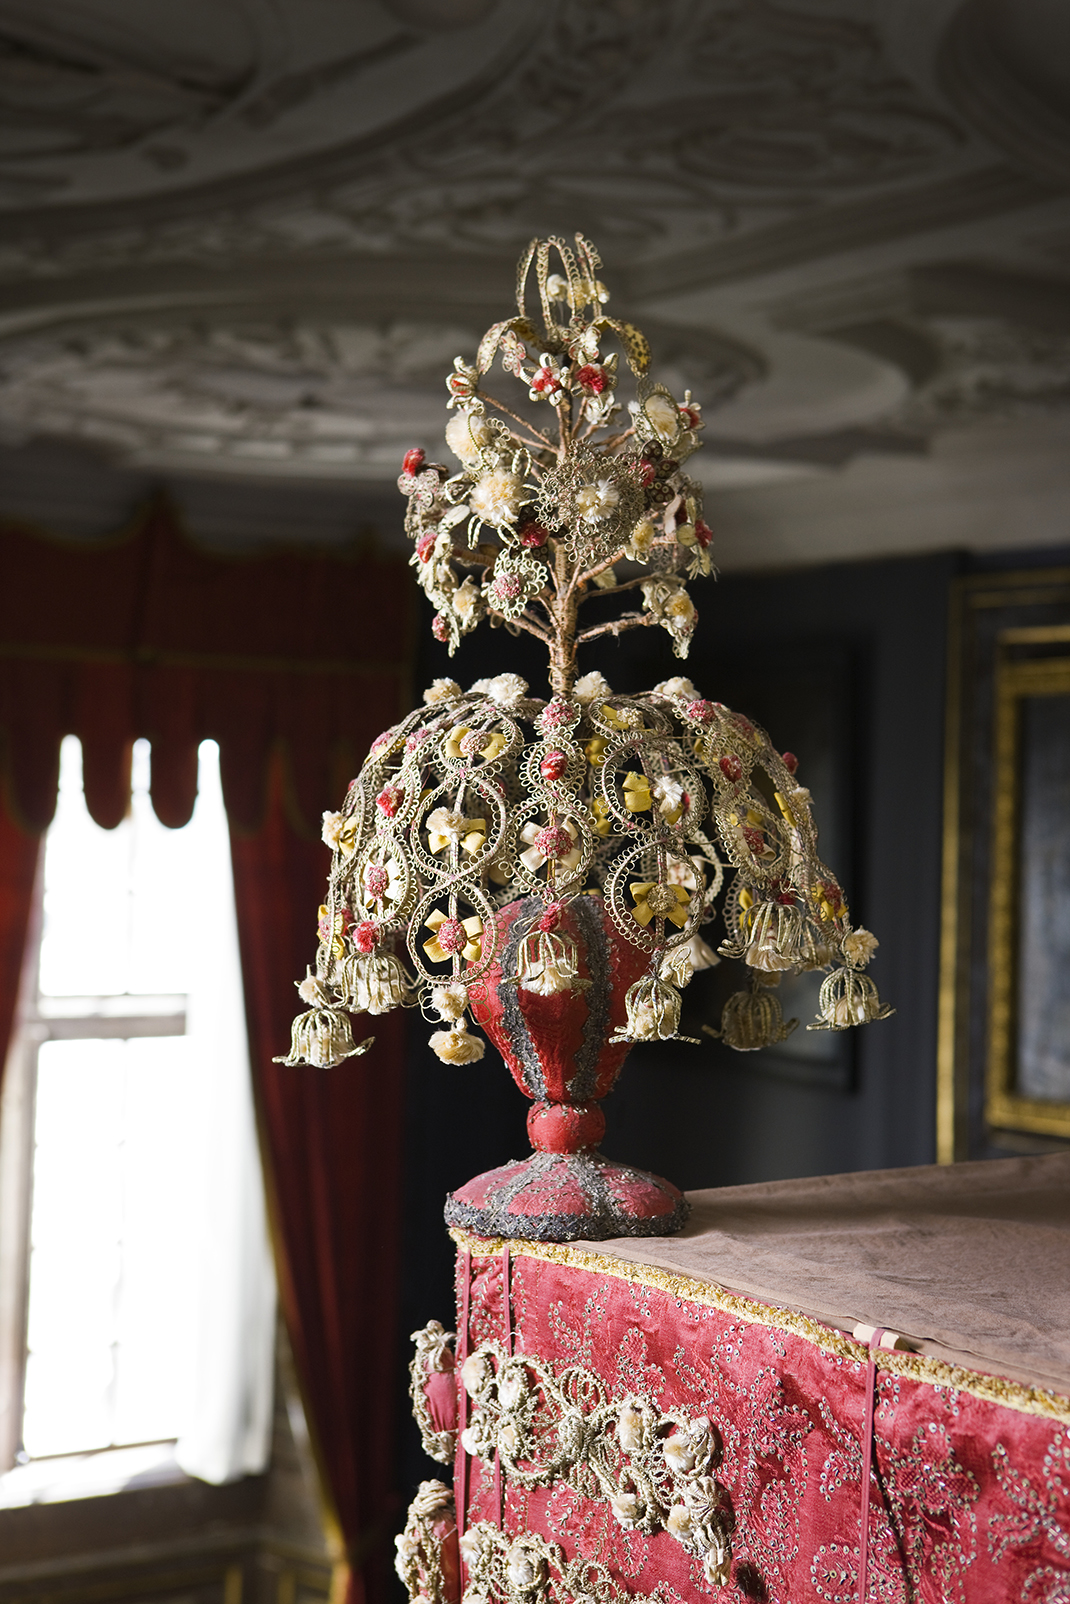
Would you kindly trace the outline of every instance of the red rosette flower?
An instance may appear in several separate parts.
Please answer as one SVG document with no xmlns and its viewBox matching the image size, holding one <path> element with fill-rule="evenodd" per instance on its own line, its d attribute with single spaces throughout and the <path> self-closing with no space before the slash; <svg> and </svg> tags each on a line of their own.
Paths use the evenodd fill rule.
<svg viewBox="0 0 1070 1604">
<path fill-rule="evenodd" d="M 594 364 L 585 364 L 575 374 L 575 384 L 589 395 L 601 395 L 607 387 L 609 382 L 608 376 L 602 366 Z"/>
</svg>

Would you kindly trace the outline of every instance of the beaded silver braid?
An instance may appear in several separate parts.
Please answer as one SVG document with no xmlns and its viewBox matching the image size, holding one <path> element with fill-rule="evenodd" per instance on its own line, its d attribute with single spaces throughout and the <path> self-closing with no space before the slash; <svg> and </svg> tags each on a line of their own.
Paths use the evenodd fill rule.
<svg viewBox="0 0 1070 1604">
<path fill-rule="evenodd" d="M 609 317 L 595 249 L 579 237 L 533 242 L 519 264 L 517 314 L 489 329 L 471 366 L 458 357 L 449 376 L 447 443 L 462 466 L 456 473 L 410 450 L 400 479 L 417 576 L 436 609 L 433 631 L 452 651 L 480 621 L 536 636 L 549 650 L 550 701 L 530 697 L 525 681 L 508 671 L 463 691 L 452 679 L 435 681 L 420 708 L 376 740 L 339 813 L 325 816 L 324 833 L 334 855 L 315 968 L 298 987 L 310 1010 L 295 1020 L 289 1063 L 334 1064 L 371 1044 L 354 1045 L 348 1016 L 417 1002 L 443 1024 L 431 1044 L 446 1063 L 475 1062 L 485 1043 L 467 1029 L 468 989 L 501 953 L 496 911 L 533 894 L 554 910 L 581 894 L 600 893 L 620 935 L 649 955 L 649 970 L 628 991 L 624 1040 L 676 1038 L 683 984 L 717 958 L 700 933 L 716 916 L 727 869 L 734 871 L 720 907 L 728 930 L 719 951 L 750 966 L 753 983 L 728 999 L 718 1033 L 727 1045 L 746 1052 L 782 1040 L 798 1021 L 785 1021 L 772 988 L 783 973 L 825 969 L 815 1029 L 843 1029 L 889 1015 L 864 969 L 878 943 L 868 931 L 852 928 L 842 890 L 818 855 L 808 792 L 761 728 L 676 677 L 640 695 L 615 695 L 598 672 L 577 677 L 577 649 L 600 636 L 653 625 L 668 631 L 677 657 L 686 657 L 698 616 L 684 582 L 712 572 L 700 488 L 681 468 L 700 444 L 701 408 L 648 379 L 648 342 L 633 325 Z M 517 983 L 544 993 L 581 987 L 575 950 L 552 918 L 536 921 L 519 946 Z M 640 601 L 638 608 L 581 628 L 580 609 L 593 597 Z M 525 391 L 515 408 L 492 396 L 484 383 L 495 360 Z M 621 353 L 636 391 L 625 408 L 616 398 Z M 533 271 L 540 312 L 531 316 L 526 303 Z"/>
</svg>

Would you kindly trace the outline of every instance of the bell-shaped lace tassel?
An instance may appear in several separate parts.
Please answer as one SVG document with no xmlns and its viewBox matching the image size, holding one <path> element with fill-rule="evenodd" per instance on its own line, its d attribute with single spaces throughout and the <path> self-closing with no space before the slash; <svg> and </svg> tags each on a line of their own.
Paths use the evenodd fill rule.
<svg viewBox="0 0 1070 1604">
<path fill-rule="evenodd" d="M 869 977 L 853 968 L 842 968 L 834 971 L 823 982 L 819 997 L 819 1015 L 807 1030 L 842 1030 L 890 1017 L 896 1011 L 890 1006 L 881 1004 L 876 985 Z"/>
<path fill-rule="evenodd" d="M 412 983 L 395 954 L 379 952 L 369 955 L 349 954 L 338 967 L 342 1006 L 354 1013 L 366 1012 L 372 1015 L 384 1014 L 411 1001 Z"/>
<path fill-rule="evenodd" d="M 657 975 L 647 974 L 628 989 L 625 999 L 627 1016 L 626 1025 L 615 1032 L 611 1040 L 638 1042 L 673 1039 L 694 1040 L 678 1035 L 682 1000 L 678 987 Z"/>
<path fill-rule="evenodd" d="M 363 1055 L 372 1045 L 375 1039 L 371 1036 L 354 1045 L 349 1018 L 340 1008 L 332 1004 L 330 993 L 321 981 L 310 974 L 296 986 L 302 999 L 312 1005 L 308 1011 L 297 1016 L 292 1025 L 291 1046 L 288 1056 L 274 1058 L 274 1062 L 289 1065 L 305 1064 L 323 1068 L 333 1067 L 349 1057 Z"/>
<path fill-rule="evenodd" d="M 743 956 L 749 966 L 762 972 L 778 972 L 793 968 L 798 964 L 803 927 L 801 912 L 793 905 L 771 901 L 760 904 L 748 919 L 747 946 Z"/>
<path fill-rule="evenodd" d="M 437 1031 L 431 1036 L 429 1045 L 441 1062 L 452 1065 L 465 1065 L 480 1061 L 484 1057 L 485 1043 L 482 1038 L 468 1033 L 464 1019 L 459 1017 L 450 1030 Z"/>
<path fill-rule="evenodd" d="M 753 991 L 740 991 L 729 997 L 723 1009 L 720 1029 L 716 1030 L 707 1025 L 703 1027 L 704 1032 L 722 1041 L 729 1047 L 737 1051 L 754 1051 L 782 1042 L 797 1028 L 799 1021 L 793 1017 L 785 1023 L 779 999 L 765 988 Z"/>
<path fill-rule="evenodd" d="M 568 937 L 553 931 L 540 930 L 525 937 L 519 947 L 516 980 L 522 990 L 545 996 L 566 992 L 571 993 L 588 989 L 592 981 L 579 975 L 577 950 L 574 942 Z"/>
<path fill-rule="evenodd" d="M 823 931 L 821 926 L 808 919 L 804 919 L 797 951 L 797 966 L 800 971 L 814 971 L 828 968 L 836 958 L 836 948 Z"/>
</svg>

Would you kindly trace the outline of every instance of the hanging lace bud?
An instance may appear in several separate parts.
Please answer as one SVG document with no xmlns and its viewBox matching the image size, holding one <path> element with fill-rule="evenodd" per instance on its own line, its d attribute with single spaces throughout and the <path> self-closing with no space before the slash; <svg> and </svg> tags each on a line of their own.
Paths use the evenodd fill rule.
<svg viewBox="0 0 1070 1604">
<path fill-rule="evenodd" d="M 579 975 L 577 950 L 572 939 L 555 932 L 541 931 L 524 938 L 518 951 L 517 981 L 521 989 L 542 995 L 586 990 L 591 984 L 590 980 Z"/>
<path fill-rule="evenodd" d="M 678 1036 L 682 999 L 679 991 L 674 985 L 659 976 L 647 974 L 627 990 L 625 1001 L 627 1013 L 626 1025 L 615 1032 L 611 1040 L 636 1042 L 675 1039 L 691 1041 L 695 1039 Z"/>
<path fill-rule="evenodd" d="M 890 1017 L 896 1011 L 890 1006 L 881 1004 L 876 985 L 869 977 L 852 968 L 842 968 L 834 971 L 823 982 L 819 997 L 819 1014 L 817 1020 L 808 1026 L 809 1030 L 840 1030 Z"/>
<path fill-rule="evenodd" d="M 441 1062 L 453 1065 L 463 1065 L 478 1062 L 484 1057 L 485 1043 L 482 1038 L 469 1034 L 463 1018 L 458 1018 L 450 1030 L 435 1032 L 430 1039 L 430 1046 Z"/>
<path fill-rule="evenodd" d="M 371 1016 L 384 1014 L 399 1006 L 407 1006 L 412 1000 L 412 985 L 409 977 L 398 958 L 391 952 L 377 954 L 368 959 L 364 982 L 366 999 L 365 1008 Z"/>
<path fill-rule="evenodd" d="M 289 1065 L 305 1064 L 323 1068 L 333 1067 L 349 1057 L 363 1055 L 372 1045 L 375 1039 L 371 1036 L 354 1045 L 349 1018 L 340 1008 L 332 1004 L 330 993 L 321 981 L 310 974 L 298 984 L 299 996 L 313 1006 L 293 1021 L 290 1053 L 284 1057 L 275 1057 L 274 1062 Z"/>
<path fill-rule="evenodd" d="M 808 919 L 804 919 L 798 948 L 797 967 L 803 971 L 813 971 L 827 968 L 834 960 L 836 956 L 835 946 L 831 943 L 823 932 L 821 926 Z"/>
<path fill-rule="evenodd" d="M 681 989 L 687 985 L 695 973 L 717 965 L 722 961 L 697 932 L 687 942 L 669 949 L 662 955 L 659 966 L 659 976 Z"/>
<path fill-rule="evenodd" d="M 777 972 L 796 967 L 799 959 L 803 927 L 802 915 L 795 906 L 774 901 L 762 902 L 750 912 L 747 922 L 747 945 L 743 955 L 745 962 L 754 969 L 766 972 Z"/>
<path fill-rule="evenodd" d="M 729 1047 L 737 1051 L 754 1051 L 783 1041 L 797 1028 L 799 1021 L 793 1018 L 785 1022 L 779 1000 L 773 993 L 764 989 L 753 991 L 740 991 L 729 997 L 723 1009 L 720 1029 L 716 1030 L 707 1025 L 703 1026 L 704 1032 L 722 1041 Z"/>
<path fill-rule="evenodd" d="M 574 941 L 559 930 L 562 905 L 551 902 L 519 944 L 516 975 L 503 980 L 504 985 L 518 985 L 521 989 L 543 996 L 584 991 L 591 985 L 591 981 L 580 976 L 577 949 Z"/>
<path fill-rule="evenodd" d="M 397 957 L 393 953 L 382 952 L 369 954 L 349 953 L 337 968 L 341 1006 L 355 1013 L 366 1012 L 372 1015 L 384 1014 L 399 1006 L 408 1005 L 412 1000 L 412 985 L 409 977 Z"/>
</svg>

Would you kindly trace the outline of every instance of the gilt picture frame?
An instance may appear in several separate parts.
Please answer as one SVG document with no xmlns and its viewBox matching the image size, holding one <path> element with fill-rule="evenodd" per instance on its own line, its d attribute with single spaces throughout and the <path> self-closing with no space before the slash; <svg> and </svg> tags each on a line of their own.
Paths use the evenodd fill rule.
<svg viewBox="0 0 1070 1604">
<path fill-rule="evenodd" d="M 962 577 L 953 586 L 949 641 L 936 1133 L 939 1162 L 1052 1150 L 1070 1141 L 1070 568 L 983 572 Z"/>
<path fill-rule="evenodd" d="M 1008 659 L 1009 648 L 1070 644 L 1070 625 L 1002 631 L 996 668 L 994 832 L 989 917 L 989 1015 L 985 1115 L 988 1126 L 1070 1137 L 1070 655 Z"/>
</svg>

